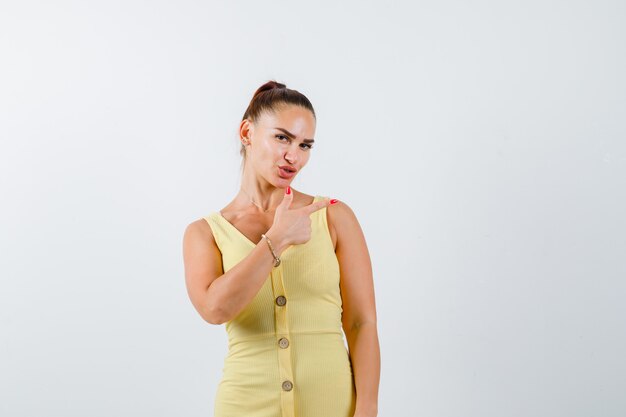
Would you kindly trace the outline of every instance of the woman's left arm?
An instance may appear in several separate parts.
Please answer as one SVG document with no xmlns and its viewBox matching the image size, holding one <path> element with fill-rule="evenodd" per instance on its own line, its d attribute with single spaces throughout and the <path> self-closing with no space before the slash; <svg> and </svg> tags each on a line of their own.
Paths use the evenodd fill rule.
<svg viewBox="0 0 626 417">
<path fill-rule="evenodd" d="M 378 410 L 378 392 L 380 376 L 380 350 L 377 331 L 377 322 L 372 267 L 368 250 L 363 232 L 355 215 L 348 205 L 341 201 L 327 210 L 329 221 L 337 234 L 336 253 L 340 268 L 340 287 L 343 307 L 342 326 L 346 335 L 354 376 L 356 391 L 356 408 L 354 417 L 376 417 Z"/>
</svg>

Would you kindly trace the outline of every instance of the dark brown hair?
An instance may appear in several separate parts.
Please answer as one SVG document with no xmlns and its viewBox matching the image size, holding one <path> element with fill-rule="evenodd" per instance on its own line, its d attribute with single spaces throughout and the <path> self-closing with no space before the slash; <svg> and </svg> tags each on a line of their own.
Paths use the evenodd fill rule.
<svg viewBox="0 0 626 417">
<path fill-rule="evenodd" d="M 311 103 L 306 96 L 296 90 L 286 88 L 286 85 L 273 80 L 270 80 L 259 87 L 255 92 L 241 120 L 247 119 L 255 123 L 263 112 L 276 113 L 283 105 L 295 105 L 300 106 L 311 111 L 315 119 L 316 117 L 315 112 Z M 240 154 L 245 160 L 246 154 L 245 146 L 241 143 Z"/>
</svg>

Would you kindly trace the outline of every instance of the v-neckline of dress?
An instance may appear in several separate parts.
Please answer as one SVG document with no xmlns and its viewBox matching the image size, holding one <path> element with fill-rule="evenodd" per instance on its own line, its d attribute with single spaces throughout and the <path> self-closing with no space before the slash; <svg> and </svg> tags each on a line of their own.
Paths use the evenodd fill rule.
<svg viewBox="0 0 626 417">
<path fill-rule="evenodd" d="M 222 215 L 221 211 L 217 210 L 219 211 L 216 212 L 218 217 L 222 219 L 224 223 L 225 223 L 237 233 L 245 242 L 252 247 L 256 247 L 258 243 L 255 243 L 252 241 L 245 235 L 236 227 Z M 283 255 L 293 247 L 295 245 L 289 245 L 282 253 Z M 315 195 L 313 201 L 314 202 L 318 201 L 319 196 Z"/>
</svg>

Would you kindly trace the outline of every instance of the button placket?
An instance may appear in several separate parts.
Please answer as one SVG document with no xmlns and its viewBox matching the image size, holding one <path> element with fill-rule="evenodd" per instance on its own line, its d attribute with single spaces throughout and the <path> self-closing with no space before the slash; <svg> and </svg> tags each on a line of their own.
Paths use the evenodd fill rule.
<svg viewBox="0 0 626 417">
<path fill-rule="evenodd" d="M 293 394 L 293 388 L 296 382 L 293 378 L 291 351 L 288 347 L 290 343 L 288 312 L 288 293 L 286 295 L 283 278 L 283 266 L 282 264 L 273 270 L 271 274 L 273 292 L 275 297 L 274 307 L 275 319 L 275 328 L 277 344 L 279 372 L 281 395 L 282 417 L 295 417 L 295 411 Z"/>
</svg>

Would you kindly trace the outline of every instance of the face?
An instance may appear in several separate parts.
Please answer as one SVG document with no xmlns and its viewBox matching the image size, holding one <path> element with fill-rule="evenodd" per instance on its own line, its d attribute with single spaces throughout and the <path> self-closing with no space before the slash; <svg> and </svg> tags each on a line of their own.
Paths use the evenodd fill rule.
<svg viewBox="0 0 626 417">
<path fill-rule="evenodd" d="M 299 106 L 289 105 L 281 108 L 275 113 L 264 113 L 254 124 L 246 120 L 242 121 L 240 128 L 240 134 L 243 139 L 250 141 L 247 147 L 246 168 L 263 177 L 270 183 L 280 188 L 286 188 L 309 160 L 313 143 L 316 122 L 312 112 Z M 279 168 L 282 166 L 291 168 L 293 172 L 286 172 Z"/>
</svg>

